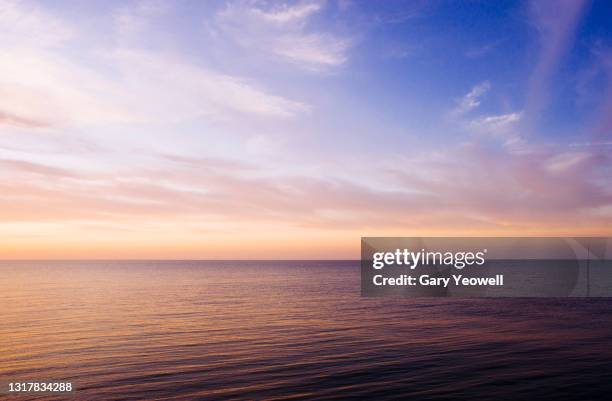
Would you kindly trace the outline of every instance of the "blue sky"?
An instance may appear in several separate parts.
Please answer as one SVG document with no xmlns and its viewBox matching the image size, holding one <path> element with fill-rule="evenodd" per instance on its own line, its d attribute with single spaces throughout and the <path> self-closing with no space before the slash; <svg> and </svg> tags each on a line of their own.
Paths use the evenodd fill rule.
<svg viewBox="0 0 612 401">
<path fill-rule="evenodd" d="M 7 240 L 0 257 L 85 257 L 356 257 L 360 235 L 533 234 L 608 235 L 612 214 L 610 159 L 612 119 L 612 8 L 604 1 L 483 2 L 306 0 L 302 1 L 219 1 L 47 2 L 0 0 L 0 232 Z"/>
</svg>

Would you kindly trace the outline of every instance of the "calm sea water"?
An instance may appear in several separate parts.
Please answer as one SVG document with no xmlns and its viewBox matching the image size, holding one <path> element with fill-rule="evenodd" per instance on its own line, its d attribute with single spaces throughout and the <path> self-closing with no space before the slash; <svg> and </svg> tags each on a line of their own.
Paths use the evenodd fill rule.
<svg viewBox="0 0 612 401">
<path fill-rule="evenodd" d="M 380 400 L 403 399 L 593 399 L 612 394 L 612 299 L 361 299 L 357 262 L 142 262 L 0 262 L 0 382 L 27 380 L 70 380 L 77 389 L 72 395 L 38 398 L 84 400 L 155 400 L 174 399 L 235 400 L 363 399 Z M 0 395 L 0 399 L 27 399 L 32 398 Z"/>
</svg>

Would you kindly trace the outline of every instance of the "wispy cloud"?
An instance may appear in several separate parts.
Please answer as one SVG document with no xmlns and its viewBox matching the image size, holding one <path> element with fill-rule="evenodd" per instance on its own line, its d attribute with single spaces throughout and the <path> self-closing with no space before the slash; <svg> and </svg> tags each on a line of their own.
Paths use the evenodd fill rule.
<svg viewBox="0 0 612 401">
<path fill-rule="evenodd" d="M 389 184 L 396 182 L 395 189 L 384 189 L 331 177 L 316 177 L 286 173 L 280 174 L 224 159 L 197 159 L 172 156 L 161 156 L 165 161 L 150 167 L 125 170 L 117 177 L 109 173 L 82 172 L 76 175 L 59 168 L 33 162 L 2 160 L 2 177 L 14 177 L 9 181 L 2 181 L 1 192 L 10 196 L 0 196 L 0 215 L 4 221 L 52 221 L 111 222 L 116 225 L 132 225 L 135 219 L 165 224 L 179 218 L 189 218 L 200 222 L 200 228 L 212 227 L 214 222 L 253 224 L 267 224 L 271 226 L 331 228 L 338 224 L 345 228 L 382 230 L 395 227 L 400 223 L 405 227 L 452 227 L 452 221 L 462 221 L 463 229 L 470 229 L 470 220 L 480 228 L 495 231 L 568 227 L 576 223 L 577 214 L 570 219 L 567 212 L 579 210 L 589 211 L 612 205 L 612 195 L 606 189 L 611 183 L 603 167 L 611 156 L 594 152 L 565 150 L 516 153 L 503 149 L 496 150 L 474 144 L 469 146 L 444 150 L 433 156 L 396 163 L 388 171 L 391 175 L 380 174 L 378 179 Z M 596 222 L 589 217 L 585 222 L 592 224 Z M 377 165 L 378 174 L 384 171 Z"/>
<path fill-rule="evenodd" d="M 502 38 L 497 40 L 493 41 L 469 48 L 465 53 L 466 57 L 473 58 L 477 58 L 482 57 L 490 53 L 496 49 L 501 45 L 504 40 Z"/>
<path fill-rule="evenodd" d="M 22 127 L 36 128 L 48 126 L 48 123 L 44 121 L 38 121 L 31 119 L 15 115 L 13 115 L 0 111 L 0 126 L 5 125 L 9 126 Z"/>
<path fill-rule="evenodd" d="M 293 5 L 281 4 L 272 5 L 267 3 L 248 1 L 234 1 L 229 3 L 216 15 L 215 22 L 216 26 L 223 35 L 241 46 L 248 51 L 256 51 L 296 65 L 305 69 L 319 71 L 339 66 L 346 62 L 348 58 L 347 53 L 351 45 L 351 40 L 334 34 L 330 32 L 319 32 L 308 28 L 311 18 L 323 9 L 324 3 L 320 1 L 304 1 Z"/>
<path fill-rule="evenodd" d="M 504 145 L 516 147 L 517 145 L 521 144 L 522 140 L 517 128 L 518 123 L 522 120 L 523 112 L 514 112 L 500 115 L 489 115 L 476 118 L 469 121 L 468 128 L 474 133 L 480 136 L 484 136 L 493 139 L 501 140 Z"/>
<path fill-rule="evenodd" d="M 45 178 L 56 177 L 76 177 L 76 175 L 65 169 L 22 160 L 0 159 L 0 166 L 5 169 L 17 171 L 22 173 L 39 175 Z"/>
<path fill-rule="evenodd" d="M 491 86 L 487 80 L 476 85 L 465 95 L 457 101 L 457 106 L 450 112 L 451 116 L 457 118 L 462 116 L 470 112 L 480 106 L 482 97 L 490 90 Z"/>
<path fill-rule="evenodd" d="M 74 36 L 73 30 L 60 18 L 46 10 L 36 5 L 26 3 L 19 0 L 0 0 L 0 44 L 3 48 L 12 47 L 18 48 L 25 43 L 35 45 L 39 47 L 54 47 L 62 44 Z"/>
<path fill-rule="evenodd" d="M 610 155 L 558 150 L 539 151 L 520 153 L 473 144 L 469 146 L 444 153 L 436 159 L 430 158 L 421 161 L 415 166 L 396 172 L 407 187 L 436 197 L 431 202 L 435 209 L 448 210 L 455 214 L 475 217 L 479 222 L 489 222 L 491 230 L 502 229 L 533 231 L 556 230 L 563 226 L 567 232 L 577 232 L 578 226 L 603 227 L 611 222 L 612 216 L 603 219 L 590 214 L 590 212 L 612 204 L 612 195 L 607 189 L 611 179 L 606 177 L 605 161 L 609 162 Z M 572 216 L 574 227 L 567 226 L 568 212 Z"/>
<path fill-rule="evenodd" d="M 129 39 L 135 36 L 143 33 L 150 28 L 150 24 L 153 19 L 167 11 L 169 4 L 158 0 L 140 0 L 135 3 L 129 3 L 116 9 L 113 16 L 116 31 L 122 40 Z"/>
<path fill-rule="evenodd" d="M 505 128 L 521 120 L 521 113 L 510 113 L 508 114 L 488 116 L 482 117 L 472 121 L 473 125 L 479 128 L 490 129 L 500 129 Z"/>
<path fill-rule="evenodd" d="M 0 49 L 0 111 L 5 115 L 12 116 L 13 120 L 39 122 L 38 126 L 60 125 L 76 123 L 94 123 L 122 121 L 130 118 L 126 110 L 120 107 L 121 92 L 116 83 L 109 80 L 92 70 L 55 53 L 30 47 L 25 47 L 18 50 Z"/>
<path fill-rule="evenodd" d="M 555 172 L 562 172 L 570 170 L 576 168 L 579 164 L 587 162 L 593 157 L 594 157 L 592 153 L 587 151 L 571 151 L 557 154 L 547 159 L 544 166 L 548 171 Z"/>
<path fill-rule="evenodd" d="M 237 113 L 268 118 L 288 118 L 308 110 L 306 105 L 269 92 L 254 80 L 222 73 L 195 63 L 170 51 L 133 48 L 122 42 L 116 47 L 95 42 L 99 46 L 83 49 L 82 56 L 53 47 L 69 37 L 69 33 L 79 33 L 80 40 L 86 42 L 87 32 L 79 31 L 78 27 L 50 16 L 39 9 L 30 7 L 21 2 L 3 1 L 0 5 L 0 31 L 13 40 L 0 51 L 0 124 L 33 128 L 54 126 L 175 121 L 205 117 L 218 120 Z M 152 29 L 145 21 L 160 10 L 157 3 L 141 2 L 131 6 L 122 6 L 114 16 L 120 36 L 128 31 Z M 299 18 L 289 15 L 277 17 L 283 19 Z M 90 61 L 95 60 L 95 69 Z"/>
<path fill-rule="evenodd" d="M 461 127 L 475 140 L 486 138 L 500 141 L 505 146 L 515 147 L 523 142 L 518 130 L 518 123 L 523 119 L 523 112 L 513 112 L 501 114 L 488 114 L 476 113 L 477 109 L 481 106 L 484 96 L 490 91 L 491 87 L 489 81 L 485 81 L 476 85 L 465 95 L 457 101 L 457 104 L 449 113 L 452 123 Z"/>
<path fill-rule="evenodd" d="M 195 66 L 177 59 L 171 55 L 136 50 L 120 49 L 107 55 L 119 72 L 125 98 L 132 100 L 131 107 L 144 113 L 144 118 L 168 120 L 179 120 L 207 116 L 214 119 L 223 118 L 229 113 L 244 113 L 264 116 L 286 118 L 308 110 L 305 104 L 267 93 L 255 84 L 246 79 L 223 74 L 201 67 Z"/>
<path fill-rule="evenodd" d="M 573 43 L 576 30 L 582 14 L 587 4 L 586 0 L 561 0 L 557 1 L 530 1 L 530 17 L 533 24 L 539 32 L 540 44 L 541 48 L 537 63 L 530 79 L 526 108 L 529 119 L 535 119 L 546 107 L 549 100 L 550 83 L 562 57 L 568 52 Z"/>
<path fill-rule="evenodd" d="M 597 120 L 593 129 L 595 137 L 599 139 L 608 139 L 612 138 L 612 115 L 609 110 L 612 110 L 612 49 L 607 48 L 606 50 L 598 49 L 597 53 L 597 61 L 604 73 L 606 82 L 606 85 L 603 98 L 600 103 L 598 113 Z"/>
</svg>

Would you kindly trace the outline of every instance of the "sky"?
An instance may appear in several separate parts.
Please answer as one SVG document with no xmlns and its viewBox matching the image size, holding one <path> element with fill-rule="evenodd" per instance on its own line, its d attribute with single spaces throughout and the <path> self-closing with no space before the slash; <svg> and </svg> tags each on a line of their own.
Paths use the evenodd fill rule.
<svg viewBox="0 0 612 401">
<path fill-rule="evenodd" d="M 396 1 L 308 0 L 291 2 L 243 0 L 205 1 L 0 1 L 0 259 L 80 258 L 241 259 L 358 259 L 361 236 L 612 236 L 612 7 L 604 1 Z"/>
</svg>

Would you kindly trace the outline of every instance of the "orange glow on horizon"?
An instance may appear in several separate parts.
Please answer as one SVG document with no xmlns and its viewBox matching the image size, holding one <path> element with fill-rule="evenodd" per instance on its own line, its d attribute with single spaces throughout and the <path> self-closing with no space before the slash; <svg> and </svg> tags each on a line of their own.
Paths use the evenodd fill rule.
<svg viewBox="0 0 612 401">
<path fill-rule="evenodd" d="M 433 230 L 415 229 L 403 230 L 398 228 L 382 230 L 368 230 L 312 229 L 286 228 L 273 231 L 262 229 L 261 233 L 251 232 L 239 234 L 225 233 L 200 235 L 176 230 L 170 233 L 123 232 L 107 233 L 84 232 L 63 235 L 15 238 L 3 241 L 0 247 L 0 259 L 201 259 L 359 259 L 361 236 L 404 236 L 408 237 L 463 236 L 475 237 L 502 236 L 612 236 L 612 229 L 603 227 L 592 227 L 558 228 L 554 230 L 546 230 L 534 228 L 526 228 L 519 230 L 437 229 Z"/>
</svg>

